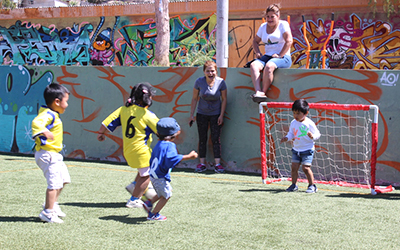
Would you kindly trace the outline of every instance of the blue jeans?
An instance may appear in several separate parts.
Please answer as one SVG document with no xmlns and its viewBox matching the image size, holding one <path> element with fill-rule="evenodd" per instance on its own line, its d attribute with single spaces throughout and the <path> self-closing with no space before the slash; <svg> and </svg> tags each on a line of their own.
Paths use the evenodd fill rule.
<svg viewBox="0 0 400 250">
<path fill-rule="evenodd" d="M 264 55 L 260 58 L 255 60 L 261 63 L 265 68 L 265 64 L 268 62 L 273 62 L 277 67 L 278 68 L 290 68 L 292 63 L 291 57 L 288 55 L 286 55 L 282 58 L 274 58 L 270 56 L 266 55 Z"/>
<path fill-rule="evenodd" d="M 300 152 L 296 151 L 297 150 L 292 149 L 292 163 L 300 163 L 303 165 L 311 166 L 313 158 L 314 152 L 314 150 L 308 150 Z"/>
</svg>

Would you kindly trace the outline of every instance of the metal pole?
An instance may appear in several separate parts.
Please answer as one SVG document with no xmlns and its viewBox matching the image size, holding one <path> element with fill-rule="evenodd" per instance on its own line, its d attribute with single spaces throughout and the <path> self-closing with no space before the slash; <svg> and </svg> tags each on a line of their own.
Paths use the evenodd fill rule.
<svg viewBox="0 0 400 250">
<path fill-rule="evenodd" d="M 216 59 L 217 67 L 223 67 L 228 68 L 228 54 L 229 50 L 228 45 L 228 30 L 229 8 L 229 0 L 217 0 L 217 14 L 216 47 L 217 47 L 216 54 Z"/>
</svg>

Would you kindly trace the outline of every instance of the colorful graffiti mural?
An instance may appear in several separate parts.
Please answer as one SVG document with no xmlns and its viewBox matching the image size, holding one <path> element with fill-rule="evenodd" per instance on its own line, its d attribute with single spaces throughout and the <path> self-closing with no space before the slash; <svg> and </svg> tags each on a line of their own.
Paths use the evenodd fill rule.
<svg viewBox="0 0 400 250">
<path fill-rule="evenodd" d="M 82 18 L 82 21 L 73 20 L 71 25 L 49 24 L 17 20 L 14 24 L 8 27 L 0 26 L 0 65 L 60 65 L 69 66 L 73 65 L 128 66 L 149 66 L 155 64 L 155 46 L 157 39 L 156 24 L 154 18 L 148 18 L 141 21 L 133 21 L 127 16 L 106 17 L 102 16 L 98 18 Z M 373 18 L 368 14 L 345 14 L 338 13 L 334 25 L 333 34 L 327 46 L 328 57 L 326 63 L 329 68 L 350 69 L 399 69 L 400 47 L 398 40 L 400 35 L 400 28 L 394 16 L 390 20 Z M 182 66 L 193 65 L 193 56 L 198 58 L 201 54 L 214 58 L 216 53 L 215 41 L 217 19 L 215 13 L 208 16 L 195 15 L 183 16 L 178 15 L 170 18 L 170 60 L 171 66 Z M 261 18 L 249 20 L 229 20 L 229 67 L 242 67 L 245 63 L 253 58 L 252 45 L 253 38 L 261 22 Z M 312 50 L 321 50 L 326 39 L 331 23 L 328 15 L 306 21 L 306 32 Z M 291 25 L 294 41 L 291 51 L 293 61 L 292 68 L 303 68 L 306 60 L 305 51 L 307 47 L 303 38 L 302 30 L 303 24 L 298 15 L 291 18 Z"/>
<path fill-rule="evenodd" d="M 46 26 L 25 21 L 18 21 L 8 28 L 0 26 L 0 64 L 7 65 L 61 65 L 68 66 L 72 65 L 129 66 L 148 66 L 154 64 L 155 45 L 157 34 L 155 22 L 152 18 L 137 24 L 129 24 L 125 21 L 121 23 L 121 18 L 117 16 L 112 26 L 107 26 L 106 17 L 100 17 L 100 21 L 94 30 L 95 25 L 85 21 L 79 24 L 74 24 L 70 27 L 59 29 L 53 24 Z M 183 20 L 178 16 L 170 18 L 171 33 L 170 50 L 170 59 L 171 65 L 185 65 L 190 63 L 188 55 L 192 53 L 203 53 L 215 57 L 215 37 L 216 15 L 212 14 L 208 17 L 198 19 L 196 16 Z"/>
<path fill-rule="evenodd" d="M 332 36 L 327 46 L 327 52 L 328 56 L 326 64 L 329 68 L 350 69 L 400 69 L 399 58 L 400 60 L 400 45 L 399 41 L 400 29 L 394 29 L 392 24 L 378 20 L 362 18 L 359 15 L 353 14 L 347 19 L 341 18 L 335 22 Z M 310 43 L 311 50 L 321 50 L 329 32 L 330 26 L 330 20 L 326 20 L 318 19 L 316 22 L 312 21 L 307 21 L 307 37 Z M 301 38 L 295 37 L 292 49 L 293 67 L 298 68 L 302 67 L 305 63 L 306 59 L 305 50 L 307 46 Z"/>
</svg>

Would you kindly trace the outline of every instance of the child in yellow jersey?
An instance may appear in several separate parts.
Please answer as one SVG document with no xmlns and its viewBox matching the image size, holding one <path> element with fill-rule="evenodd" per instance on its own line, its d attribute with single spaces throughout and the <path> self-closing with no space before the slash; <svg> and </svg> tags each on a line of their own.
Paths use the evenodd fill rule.
<svg viewBox="0 0 400 250">
<path fill-rule="evenodd" d="M 32 122 L 32 136 L 36 143 L 35 150 L 35 159 L 37 164 L 41 169 L 47 181 L 46 199 L 43 211 L 39 214 L 39 218 L 43 221 L 53 223 L 61 223 L 64 221 L 58 217 L 65 217 L 65 213 L 62 212 L 57 202 L 59 196 L 65 184 L 70 183 L 70 176 L 67 167 L 63 161 L 63 156 L 59 153 L 62 149 L 63 133 L 63 127 L 59 115 L 64 113 L 68 106 L 69 92 L 64 86 L 56 83 L 51 83 L 46 88 L 44 92 L 44 97 L 47 106 L 41 106 L 39 113 Z"/>
<path fill-rule="evenodd" d="M 133 87 L 129 98 L 124 106 L 120 107 L 112 113 L 103 121 L 98 133 L 97 139 L 100 141 L 105 141 L 105 133 L 108 131 L 113 132 L 118 126 L 122 126 L 123 146 L 123 154 L 129 166 L 138 170 L 138 173 L 134 181 L 129 185 L 126 188 L 132 196 L 125 205 L 130 208 L 143 208 L 143 203 L 140 199 L 143 195 L 150 182 L 149 175 L 149 165 L 151 154 L 151 150 L 150 146 L 152 141 L 152 134 L 157 132 L 157 123 L 159 118 L 147 108 L 152 105 L 153 87 L 148 83 L 140 83 Z"/>
</svg>

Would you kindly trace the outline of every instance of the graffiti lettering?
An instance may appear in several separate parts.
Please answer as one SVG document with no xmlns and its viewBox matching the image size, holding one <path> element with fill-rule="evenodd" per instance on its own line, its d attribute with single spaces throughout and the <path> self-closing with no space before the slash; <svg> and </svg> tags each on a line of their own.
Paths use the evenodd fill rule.
<svg viewBox="0 0 400 250">
<path fill-rule="evenodd" d="M 388 86 L 396 86 L 396 82 L 397 82 L 399 78 L 399 74 L 391 73 L 384 72 L 380 80 L 381 85 Z"/>
</svg>

